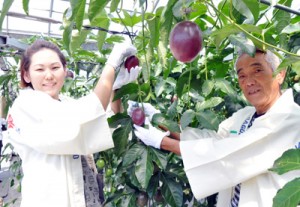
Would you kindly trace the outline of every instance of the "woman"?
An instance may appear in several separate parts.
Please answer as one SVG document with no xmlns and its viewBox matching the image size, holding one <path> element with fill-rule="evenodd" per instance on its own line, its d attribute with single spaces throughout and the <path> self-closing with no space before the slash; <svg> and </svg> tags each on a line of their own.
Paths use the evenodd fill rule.
<svg viewBox="0 0 300 207">
<path fill-rule="evenodd" d="M 114 84 L 115 71 L 122 63 L 125 58 L 136 53 L 136 49 L 132 45 L 120 44 L 115 46 L 109 57 L 106 65 L 103 69 L 101 76 L 93 91 L 88 95 L 76 100 L 63 97 L 59 94 L 66 76 L 66 59 L 57 46 L 50 42 L 43 40 L 36 40 L 24 53 L 21 60 L 21 87 L 23 88 L 8 113 L 8 138 L 14 147 L 14 151 L 18 153 L 22 160 L 22 169 L 24 175 L 22 179 L 22 207 L 66 207 L 101 206 L 99 200 L 99 193 L 93 173 L 88 165 L 87 155 L 114 147 L 106 116 L 106 110 L 110 101 L 113 84 L 121 86 L 137 78 L 139 68 L 135 68 L 127 81 L 117 79 Z"/>
</svg>

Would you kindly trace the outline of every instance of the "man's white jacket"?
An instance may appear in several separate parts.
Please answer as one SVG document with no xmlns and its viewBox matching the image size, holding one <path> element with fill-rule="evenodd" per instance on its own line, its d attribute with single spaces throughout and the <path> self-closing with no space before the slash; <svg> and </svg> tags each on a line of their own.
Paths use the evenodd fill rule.
<svg viewBox="0 0 300 207">
<path fill-rule="evenodd" d="M 230 200 L 233 194 L 233 187 L 241 182 L 241 190 L 239 206 L 244 207 L 272 207 L 273 199 L 279 189 L 289 181 L 296 177 L 300 177 L 300 171 L 292 171 L 280 176 L 268 170 L 273 166 L 275 160 L 281 156 L 286 150 L 294 148 L 299 148 L 300 142 L 300 132 L 299 128 L 300 118 L 300 107 L 294 102 L 292 90 L 288 89 L 264 115 L 256 118 L 251 127 L 243 133 L 238 134 L 245 120 L 249 119 L 255 112 L 255 107 L 247 107 L 236 112 L 229 118 L 221 123 L 219 127 L 218 133 L 216 133 L 190 128 L 185 129 L 181 135 L 181 139 L 186 141 L 180 141 L 180 147 L 185 170 L 194 195 L 198 199 L 204 198 L 218 192 L 218 207 L 230 206 Z"/>
<path fill-rule="evenodd" d="M 114 147 L 110 129 L 107 122 L 106 113 L 96 95 L 93 93 L 77 100 L 59 101 L 52 99 L 48 94 L 30 89 L 26 89 L 21 91 L 10 110 L 7 118 L 8 124 L 8 141 L 12 143 L 14 149 L 20 156 L 22 160 L 22 168 L 24 175 L 22 182 L 22 207 L 81 207 L 85 206 L 83 176 L 80 155 L 86 155 L 105 150 Z"/>
</svg>

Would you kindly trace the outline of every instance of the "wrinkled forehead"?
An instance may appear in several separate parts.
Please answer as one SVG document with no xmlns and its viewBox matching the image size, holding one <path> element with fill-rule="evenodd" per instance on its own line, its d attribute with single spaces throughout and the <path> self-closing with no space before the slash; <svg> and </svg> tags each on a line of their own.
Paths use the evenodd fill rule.
<svg viewBox="0 0 300 207">
<path fill-rule="evenodd" d="M 241 70 L 252 68 L 255 67 L 263 67 L 270 68 L 272 71 L 271 67 L 265 59 L 265 54 L 263 53 L 256 53 L 254 57 L 253 57 L 248 54 L 244 53 L 245 54 L 240 55 L 237 60 L 235 66 L 235 68 L 238 74 Z"/>
</svg>

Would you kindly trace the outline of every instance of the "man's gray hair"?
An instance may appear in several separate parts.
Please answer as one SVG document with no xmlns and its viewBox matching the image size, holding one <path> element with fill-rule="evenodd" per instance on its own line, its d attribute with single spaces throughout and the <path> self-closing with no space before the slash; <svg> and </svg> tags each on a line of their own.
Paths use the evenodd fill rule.
<svg viewBox="0 0 300 207">
<path fill-rule="evenodd" d="M 272 71 L 276 71 L 276 70 L 280 64 L 281 62 L 280 58 L 272 52 L 269 50 L 263 51 L 259 49 L 256 49 L 256 53 L 263 53 L 265 54 L 264 57 L 266 61 L 270 66 L 272 70 Z M 236 69 L 236 64 L 241 55 L 245 54 L 249 54 L 241 50 L 238 50 L 238 57 L 235 63 L 235 67 Z"/>
</svg>

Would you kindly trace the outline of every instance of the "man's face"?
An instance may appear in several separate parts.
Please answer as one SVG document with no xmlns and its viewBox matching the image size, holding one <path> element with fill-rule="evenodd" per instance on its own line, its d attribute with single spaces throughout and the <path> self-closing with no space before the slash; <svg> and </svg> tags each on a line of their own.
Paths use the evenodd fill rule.
<svg viewBox="0 0 300 207">
<path fill-rule="evenodd" d="M 264 53 L 256 53 L 254 58 L 247 54 L 243 54 L 238 60 L 236 66 L 238 77 L 239 84 L 246 98 L 256 109 L 257 113 L 261 114 L 266 112 L 274 103 L 278 99 L 280 95 L 280 84 L 284 81 L 285 71 L 279 73 L 273 77 L 273 72 L 271 66 L 266 62 Z"/>
</svg>

